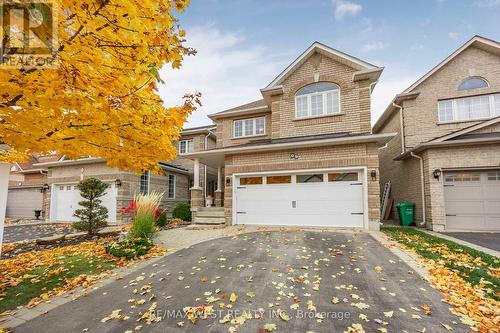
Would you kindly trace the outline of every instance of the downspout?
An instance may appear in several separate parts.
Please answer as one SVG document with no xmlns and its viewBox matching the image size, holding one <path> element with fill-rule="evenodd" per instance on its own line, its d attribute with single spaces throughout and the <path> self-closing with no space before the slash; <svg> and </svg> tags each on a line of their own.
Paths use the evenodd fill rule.
<svg viewBox="0 0 500 333">
<path fill-rule="evenodd" d="M 419 224 L 420 228 L 426 225 L 426 211 L 425 194 L 424 173 L 424 167 L 423 158 L 420 156 L 410 151 L 410 155 L 415 158 L 417 158 L 420 162 L 420 168 L 421 188 L 421 195 L 422 215 L 422 223 Z"/>
<path fill-rule="evenodd" d="M 404 154 L 405 152 L 405 141 L 404 124 L 403 111 L 403 107 L 393 102 L 392 105 L 397 108 L 399 109 L 400 119 L 400 124 L 401 142 L 401 154 Z"/>
</svg>

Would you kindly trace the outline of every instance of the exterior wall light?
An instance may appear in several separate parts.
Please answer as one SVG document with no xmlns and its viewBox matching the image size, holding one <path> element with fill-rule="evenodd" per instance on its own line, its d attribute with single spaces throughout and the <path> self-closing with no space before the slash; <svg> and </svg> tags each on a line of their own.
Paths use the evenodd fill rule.
<svg viewBox="0 0 500 333">
<path fill-rule="evenodd" d="M 370 173 L 371 178 L 374 182 L 377 178 L 377 174 L 376 170 L 372 170 Z"/>
<path fill-rule="evenodd" d="M 439 180 L 440 177 L 442 172 L 440 169 L 435 169 L 433 172 L 433 177 L 437 180 Z"/>
<path fill-rule="evenodd" d="M 122 185 L 122 181 L 120 179 L 116 179 L 115 182 L 116 187 L 120 187 Z"/>
<path fill-rule="evenodd" d="M 49 190 L 50 188 L 51 187 L 47 184 L 43 184 L 45 185 L 42 185 L 40 192 L 43 193 Z"/>
</svg>

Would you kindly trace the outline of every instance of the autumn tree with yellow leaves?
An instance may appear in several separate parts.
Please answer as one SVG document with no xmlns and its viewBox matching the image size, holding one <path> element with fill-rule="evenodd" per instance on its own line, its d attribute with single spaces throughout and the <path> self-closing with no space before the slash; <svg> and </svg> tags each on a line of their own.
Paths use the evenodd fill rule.
<svg viewBox="0 0 500 333">
<path fill-rule="evenodd" d="M 154 168 L 159 160 L 172 160 L 177 153 L 171 141 L 177 140 L 186 118 L 199 103 L 199 94 L 186 94 L 183 105 L 166 108 L 157 93 L 157 85 L 162 82 L 157 72 L 164 64 L 178 69 L 184 57 L 196 52 L 185 45 L 185 34 L 174 15 L 183 11 L 190 0 L 55 0 L 57 44 L 55 55 L 57 62 L 53 68 L 0 68 L 0 144 L 7 144 L 11 149 L 0 152 L 0 161 L 11 161 L 35 152 L 51 153 L 55 151 L 74 159 L 84 156 L 96 156 L 106 159 L 110 166 L 139 171 Z"/>
</svg>

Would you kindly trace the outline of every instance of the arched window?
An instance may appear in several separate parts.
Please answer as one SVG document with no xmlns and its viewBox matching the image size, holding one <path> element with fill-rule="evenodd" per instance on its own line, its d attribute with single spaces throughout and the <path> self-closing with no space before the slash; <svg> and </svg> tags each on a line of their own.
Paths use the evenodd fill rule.
<svg viewBox="0 0 500 333">
<path fill-rule="evenodd" d="M 469 77 L 462 81 L 458 87 L 458 91 L 473 89 L 481 88 L 485 88 L 489 86 L 487 81 L 484 78 L 480 77 Z"/>
<path fill-rule="evenodd" d="M 339 113 L 340 111 L 340 89 L 338 85 L 330 82 L 318 82 L 303 87 L 296 92 L 295 103 L 295 110 L 296 118 L 314 117 Z"/>
</svg>

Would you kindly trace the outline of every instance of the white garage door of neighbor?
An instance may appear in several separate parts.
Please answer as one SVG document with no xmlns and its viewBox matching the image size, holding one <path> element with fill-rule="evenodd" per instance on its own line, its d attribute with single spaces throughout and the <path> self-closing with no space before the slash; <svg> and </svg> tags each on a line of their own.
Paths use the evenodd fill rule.
<svg viewBox="0 0 500 333">
<path fill-rule="evenodd" d="M 8 190 L 6 216 L 13 218 L 34 218 L 35 216 L 34 210 L 42 210 L 43 195 L 40 187 L 35 187 L 33 188 L 14 188 Z"/>
<path fill-rule="evenodd" d="M 468 172 L 461 172 L 445 173 L 444 184 L 446 223 L 446 229 L 485 231 L 500 231 L 500 171 Z"/>
<path fill-rule="evenodd" d="M 361 179 L 361 172 L 336 172 L 309 174 L 305 174 L 242 176 L 236 178 L 235 199 L 234 205 L 236 224 L 277 225 L 301 226 L 338 227 L 364 227 L 363 183 Z"/>
<path fill-rule="evenodd" d="M 77 203 L 83 200 L 78 189 L 77 184 L 54 184 L 53 195 L 51 207 L 51 221 L 78 221 L 73 215 L 76 209 L 83 208 Z M 104 207 L 108 208 L 108 223 L 112 223 L 116 222 L 116 210 L 117 204 L 116 200 L 117 194 L 117 189 L 115 184 L 111 183 L 104 196 L 100 198 Z"/>
</svg>

